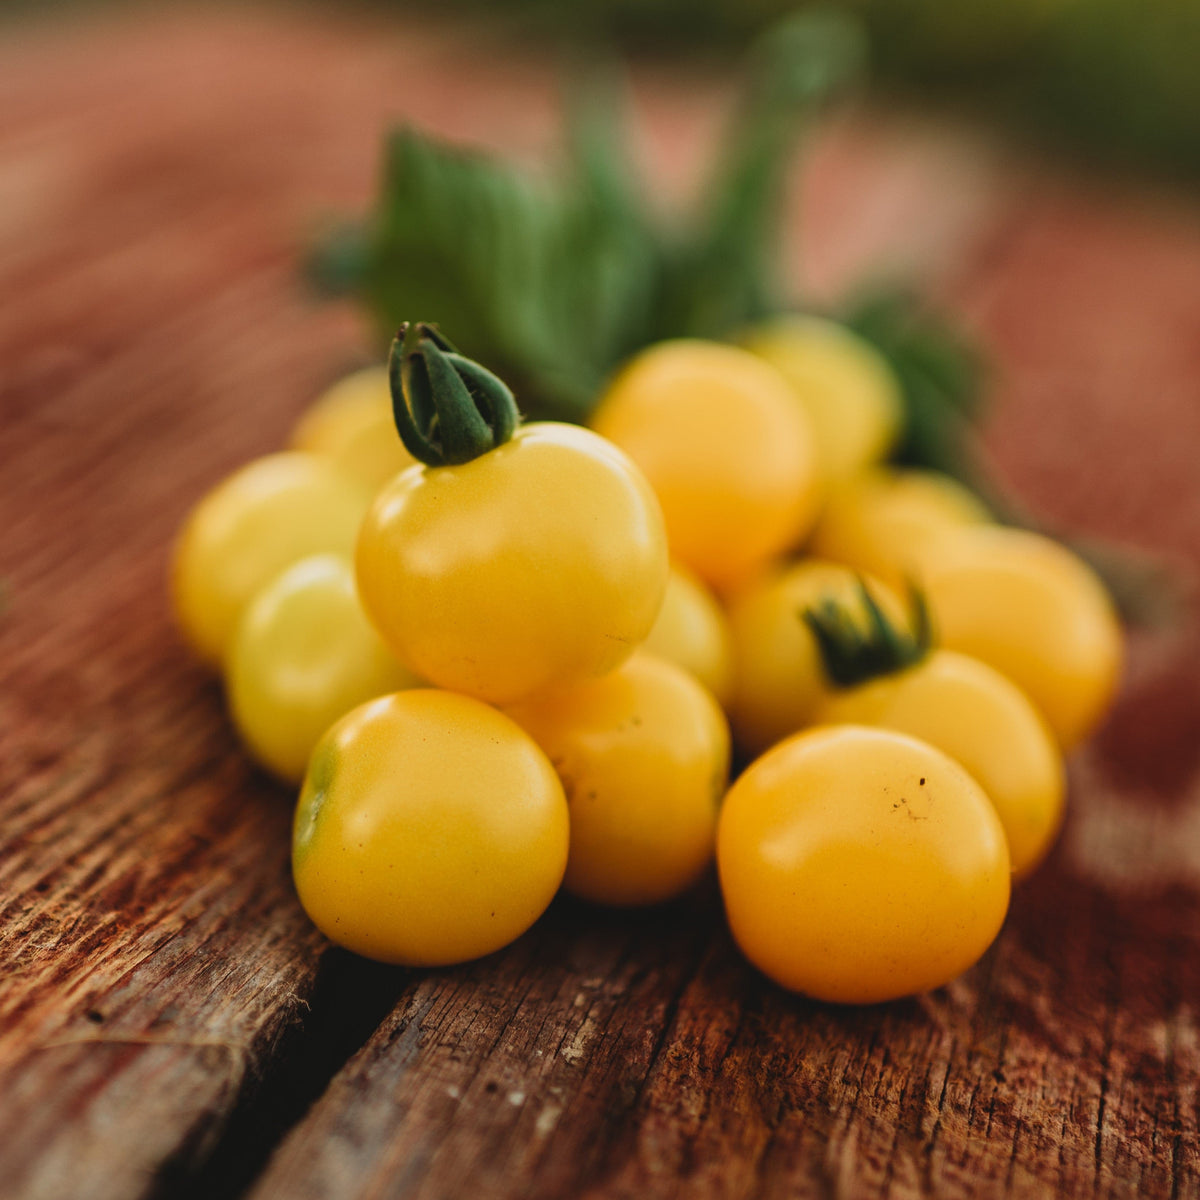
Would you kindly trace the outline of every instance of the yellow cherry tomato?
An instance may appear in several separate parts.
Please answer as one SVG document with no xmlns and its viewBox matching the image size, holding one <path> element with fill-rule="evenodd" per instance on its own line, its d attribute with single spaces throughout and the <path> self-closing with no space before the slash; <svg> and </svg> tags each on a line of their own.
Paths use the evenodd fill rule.
<svg viewBox="0 0 1200 1200">
<path fill-rule="evenodd" d="M 679 340 L 659 344 L 640 353 L 615 377 L 592 416 L 592 427 L 624 449 L 645 473 L 662 504 L 672 554 L 708 583 L 722 589 L 737 584 L 770 559 L 802 539 L 815 517 L 818 494 L 816 458 L 810 426 L 785 380 L 772 367 L 743 349 L 695 340 Z"/>
<path fill-rule="evenodd" d="M 368 621 L 359 604 L 350 560 L 336 555 L 316 555 L 293 564 L 257 593 L 241 615 L 226 663 L 227 690 L 233 721 L 255 759 L 279 776 L 294 783 L 302 780 L 311 751 L 323 733 L 338 719 L 367 700 L 421 683 L 395 659 Z"/>
<path fill-rule="evenodd" d="M 1099 578 L 1078 556 L 1046 537 L 1013 528 L 981 527 L 941 539 L 922 555 L 922 580 L 940 644 L 983 660 L 1015 681 L 1043 712 L 1064 751 L 1085 739 L 1103 717 L 1116 689 L 1122 658 L 1122 636 L 1115 609 Z"/>
<path fill-rule="evenodd" d="M 758 754 L 784 737 L 813 723 L 832 686 L 825 674 L 817 641 L 802 617 L 805 611 L 828 599 L 844 607 L 856 620 L 867 620 L 858 576 L 846 566 L 807 558 L 770 571 L 735 597 L 728 612 L 734 655 L 734 688 L 729 710 L 736 742 L 747 753 Z M 867 580 L 872 597 L 903 628 L 909 623 L 898 597 L 878 581 Z"/>
<path fill-rule="evenodd" d="M 590 431 L 576 426 L 546 422 L 523 426 L 504 444 L 461 466 L 409 468 L 382 489 L 364 522 L 356 553 L 359 589 L 368 614 L 399 657 L 419 675 L 438 685 L 498 703 L 511 702 L 548 686 L 605 673 L 620 664 L 649 633 L 661 604 L 669 567 L 661 513 L 646 480 L 619 450 Z"/>
<path fill-rule="evenodd" d="M 673 564 L 659 615 L 644 645 L 646 649 L 687 669 L 723 704 L 728 701 L 732 683 L 732 651 L 727 619 L 721 606 L 704 584 L 680 564 Z"/>
<path fill-rule="evenodd" d="M 714 699 L 688 672 L 668 661 L 641 652 L 604 678 L 541 694 L 506 710 L 546 752 L 564 784 L 571 815 L 570 852 L 564 882 L 566 889 L 587 900 L 614 905 L 652 904 L 677 896 L 695 882 L 712 859 L 718 806 L 728 780 L 729 737 L 725 719 Z"/>
<path fill-rule="evenodd" d="M 808 547 L 812 554 L 869 572 L 895 588 L 918 572 L 921 555 L 930 544 L 948 532 L 992 521 L 987 509 L 972 492 L 948 476 L 928 470 L 876 467 L 845 479 L 830 492 Z"/>
<path fill-rule="evenodd" d="M 330 387 L 303 415 L 292 432 L 291 446 L 296 449 L 329 455 L 373 492 L 399 472 L 416 461 L 405 448 L 396 431 L 387 367 L 382 365 L 363 369 L 347 376 Z"/>
<path fill-rule="evenodd" d="M 905 412 L 899 383 L 887 360 L 870 343 L 838 322 L 811 316 L 793 315 L 778 318 L 751 331 L 743 341 L 745 347 L 777 368 L 793 388 L 804 407 L 812 427 L 823 477 L 827 483 L 835 483 L 886 457 L 898 436 Z"/>
<path fill-rule="evenodd" d="M 360 523 L 370 498 L 363 486 L 325 457 L 295 451 L 269 455 L 244 466 L 207 494 L 191 512 L 176 544 L 172 568 L 173 600 L 179 626 L 198 654 L 213 665 L 223 660 L 241 612 L 252 596 L 281 570 L 302 557 L 326 551 L 351 556 Z"/>
<path fill-rule="evenodd" d="M 293 874 L 300 900 L 311 919 L 327 937 L 350 950 L 381 961 L 417 966 L 452 964 L 485 955 L 513 941 L 543 913 L 561 882 L 568 852 L 568 812 L 561 785 L 544 753 L 513 721 L 485 704 L 454 693 L 417 689 L 371 701 L 348 714 L 323 737 L 313 754 L 296 810 L 293 837 Z"/>
<path fill-rule="evenodd" d="M 782 986 L 826 1001 L 871 1004 L 929 990 L 952 980 L 981 957 L 1001 928 L 1010 896 L 1010 868 L 1004 834 L 992 805 L 978 783 L 956 761 L 923 741 L 893 731 L 852 726 L 827 726 L 792 736 L 750 766 L 727 793 L 719 821 L 717 854 L 721 886 L 732 934 L 749 960 Z"/>
<path fill-rule="evenodd" d="M 952 651 L 935 650 L 914 667 L 830 694 L 817 715 L 820 723 L 871 725 L 897 730 L 928 742 L 959 762 L 978 781 L 993 804 L 1006 834 L 1013 875 L 1026 875 L 1046 855 L 1061 824 L 1065 795 L 1065 777 L 1061 754 L 1045 720 L 1021 689 L 986 663 Z"/>
</svg>

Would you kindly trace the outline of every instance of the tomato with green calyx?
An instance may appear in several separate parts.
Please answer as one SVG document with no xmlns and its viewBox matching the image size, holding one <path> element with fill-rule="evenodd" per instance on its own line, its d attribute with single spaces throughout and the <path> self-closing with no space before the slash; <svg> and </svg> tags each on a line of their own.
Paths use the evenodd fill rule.
<svg viewBox="0 0 1200 1200">
<path fill-rule="evenodd" d="M 1047 537 L 1012 528 L 983 527 L 961 531 L 940 540 L 923 555 L 921 579 L 941 644 L 986 662 L 1016 682 L 1043 713 L 1063 750 L 1069 750 L 1087 737 L 1107 711 L 1119 679 L 1122 656 L 1122 634 L 1114 606 L 1097 575 L 1078 556 Z"/>
<path fill-rule="evenodd" d="M 829 599 L 807 611 L 806 618 L 820 646 L 826 675 L 834 684 L 816 712 L 817 723 L 880 726 L 913 735 L 942 750 L 966 768 L 989 796 L 1004 829 L 1014 876 L 1027 875 L 1047 853 L 1061 824 L 1065 798 L 1065 775 L 1061 754 L 1044 718 L 1016 684 L 982 661 L 948 650 L 931 648 L 929 624 L 921 594 L 915 592 L 911 633 L 894 626 L 863 587 L 862 600 L 867 622 Z"/>
<path fill-rule="evenodd" d="M 313 747 L 333 722 L 369 699 L 417 685 L 421 682 L 395 659 L 368 621 L 359 603 L 350 560 L 339 555 L 316 555 L 293 564 L 258 592 L 247 606 L 238 623 L 226 664 L 227 691 L 234 724 L 255 759 L 282 778 L 296 783 L 302 779 Z"/>
<path fill-rule="evenodd" d="M 223 661 L 241 612 L 256 592 L 288 565 L 310 554 L 329 552 L 350 556 L 371 494 L 327 457 L 296 451 L 268 455 L 244 466 L 207 494 L 191 512 L 176 543 L 172 567 L 172 586 L 175 614 L 183 632 L 199 656 L 213 665 Z"/>
<path fill-rule="evenodd" d="M 979 959 L 1000 931 L 1010 898 L 1010 865 L 1003 831 L 986 793 L 961 765 L 929 744 L 896 731 L 854 726 L 828 726 L 800 733 L 779 744 L 745 770 L 727 794 L 719 820 L 717 852 L 720 881 L 732 934 L 749 960 L 780 985 L 822 1000 L 844 1003 L 875 1003 L 921 992 L 948 983 Z"/>
<path fill-rule="evenodd" d="M 682 667 L 641 651 L 608 676 L 537 695 L 506 710 L 546 752 L 564 784 L 571 815 L 570 852 L 563 886 L 581 898 L 610 905 L 644 905 L 668 900 L 693 885 L 711 861 L 718 807 L 728 779 L 730 748 L 725 717 L 711 695 Z"/>
<path fill-rule="evenodd" d="M 542 914 L 559 886 L 567 860 L 569 820 L 563 789 L 544 753 L 512 720 L 478 700 L 432 689 L 417 689 L 378 699 L 352 711 L 327 732 L 314 751 L 296 809 L 293 836 L 293 874 L 300 900 L 313 922 L 330 940 L 371 959 L 414 966 L 448 965 L 491 953 L 517 938 Z"/>
<path fill-rule="evenodd" d="M 775 367 L 794 389 L 811 423 L 823 478 L 827 485 L 836 483 L 885 458 L 898 438 L 904 419 L 904 404 L 899 382 L 886 359 L 870 343 L 845 326 L 828 319 L 796 314 L 776 318 L 749 331 L 741 341 L 745 347 Z"/>
<path fill-rule="evenodd" d="M 404 329 L 392 348 L 392 377 L 398 428 L 410 451 L 423 462 L 403 472 L 380 492 L 362 526 L 355 564 L 363 605 L 386 641 L 413 671 L 437 685 L 498 703 L 511 702 L 548 686 L 603 674 L 619 665 L 649 633 L 661 603 L 669 568 L 661 511 L 646 480 L 623 453 L 593 432 L 576 426 L 546 422 L 519 427 L 515 403 L 506 386 L 482 367 L 458 355 L 428 326 Z"/>
<path fill-rule="evenodd" d="M 723 705 L 728 701 L 732 684 L 732 651 L 727 619 L 721 606 L 706 586 L 682 565 L 677 563 L 672 566 L 665 594 L 657 619 L 644 645 L 645 649 L 690 671 Z"/>
<path fill-rule="evenodd" d="M 896 588 L 919 572 L 922 553 L 937 539 L 962 527 L 991 523 L 991 515 L 975 494 L 947 475 L 923 469 L 876 467 L 846 478 L 830 491 L 808 547 L 812 554 L 869 573 Z"/>
<path fill-rule="evenodd" d="M 803 615 L 809 607 L 831 598 L 865 621 L 858 575 L 843 565 L 813 559 L 777 566 L 738 594 L 730 605 L 729 618 L 734 660 L 734 688 L 729 710 L 735 738 L 742 751 L 756 755 L 784 737 L 814 723 L 819 707 L 830 691 L 817 642 Z M 882 608 L 901 622 L 905 621 L 902 603 L 890 589 L 872 579 L 870 592 Z"/>
<path fill-rule="evenodd" d="M 600 400 L 590 422 L 593 428 L 625 450 L 644 472 L 662 504 L 672 554 L 709 584 L 725 591 L 745 580 L 764 564 L 805 537 L 815 517 L 818 498 L 818 466 L 809 422 L 779 371 L 743 349 L 699 340 L 664 341 L 640 353 L 618 374 Z"/>
<path fill-rule="evenodd" d="M 416 460 L 405 448 L 396 431 L 387 366 L 374 366 L 352 373 L 331 386 L 303 415 L 293 430 L 290 441 L 293 448 L 328 455 L 373 492 L 402 470 L 414 464 Z"/>
</svg>

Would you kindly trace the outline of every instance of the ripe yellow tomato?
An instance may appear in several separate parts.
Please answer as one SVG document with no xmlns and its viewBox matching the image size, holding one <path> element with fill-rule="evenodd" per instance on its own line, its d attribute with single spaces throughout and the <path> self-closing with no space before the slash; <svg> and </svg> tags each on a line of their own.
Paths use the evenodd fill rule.
<svg viewBox="0 0 1200 1200">
<path fill-rule="evenodd" d="M 728 701 L 732 683 L 732 651 L 727 619 L 721 606 L 704 584 L 680 564 L 673 564 L 659 615 L 644 645 L 647 650 L 688 670 L 723 704 Z"/>
<path fill-rule="evenodd" d="M 1013 875 L 1026 875 L 1046 854 L 1061 824 L 1065 795 L 1065 777 L 1061 754 L 1043 717 L 1019 687 L 983 662 L 952 651 L 936 650 L 914 667 L 832 694 L 817 713 L 821 723 L 870 725 L 893 729 L 921 739 L 945 752 L 968 770 L 992 801 L 1006 836 Z"/>
<path fill-rule="evenodd" d="M 661 514 L 646 480 L 618 449 L 585 428 L 557 423 L 535 423 L 520 428 L 508 442 L 461 466 L 411 467 L 382 489 L 364 522 L 357 549 L 358 584 L 365 608 L 389 645 L 413 671 L 436 685 L 498 703 L 508 703 L 548 686 L 602 674 L 618 666 L 650 632 L 663 597 L 669 566 Z"/>
<path fill-rule="evenodd" d="M 361 485 L 325 457 L 297 451 L 269 455 L 245 465 L 206 495 L 191 512 L 176 544 L 172 568 L 173 601 L 178 623 L 196 652 L 212 665 L 222 662 L 242 610 L 251 597 L 286 566 L 313 553 L 330 552 L 350 556 L 370 496 Z"/>
<path fill-rule="evenodd" d="M 888 362 L 870 343 L 838 322 L 811 316 L 793 315 L 778 318 L 751 331 L 743 341 L 744 346 L 777 368 L 794 389 L 810 419 L 824 480 L 833 484 L 885 458 L 898 437 L 904 414 L 900 385 Z"/>
<path fill-rule="evenodd" d="M 336 555 L 315 555 L 293 564 L 258 592 L 241 615 L 226 662 L 227 691 L 233 720 L 252 755 L 267 768 L 288 781 L 300 782 L 312 750 L 323 733 L 348 711 L 375 697 L 421 684 L 418 679 L 395 659 L 369 623 L 359 604 L 350 560 Z"/>
<path fill-rule="evenodd" d="M 858 575 L 843 565 L 808 559 L 774 568 L 734 598 L 729 611 L 734 661 L 734 688 L 729 710 L 736 742 L 746 753 L 757 754 L 786 736 L 814 722 L 819 707 L 828 696 L 831 685 L 824 671 L 817 641 L 802 617 L 805 611 L 827 599 L 837 602 L 858 620 L 866 621 Z M 904 629 L 909 621 L 898 598 L 884 585 L 868 579 L 871 596 Z"/>
<path fill-rule="evenodd" d="M 748 959 L 781 985 L 825 1001 L 873 1004 L 924 991 L 952 981 L 982 955 L 1000 930 L 1010 897 L 1010 868 L 1004 834 L 993 807 L 980 786 L 959 764 L 929 744 L 891 730 L 829 725 L 788 738 L 748 768 L 729 791 L 720 815 L 717 852 L 720 880 L 731 931 Z"/>
<path fill-rule="evenodd" d="M 416 461 L 403 446 L 394 423 L 388 369 L 383 365 L 360 370 L 335 383 L 305 412 L 293 430 L 290 441 L 294 449 L 329 455 L 373 493 L 396 474 Z"/>
<path fill-rule="evenodd" d="M 1107 710 L 1117 686 L 1122 656 L 1121 628 L 1113 605 L 1099 578 L 1080 558 L 1059 544 L 1043 536 L 1012 528 L 982 527 L 941 539 L 923 554 L 921 578 L 941 645 L 983 660 L 1015 681 L 1043 712 L 1063 749 L 1069 750 L 1088 736 Z"/>
<path fill-rule="evenodd" d="M 974 494 L 948 476 L 928 470 L 877 467 L 847 478 L 830 492 L 809 544 L 810 553 L 871 573 L 895 588 L 918 573 L 922 553 L 936 539 L 961 527 L 989 523 L 992 517 Z"/>
<path fill-rule="evenodd" d="M 592 427 L 624 449 L 645 473 L 661 502 L 672 554 L 708 583 L 722 590 L 737 584 L 770 559 L 804 538 L 815 516 L 818 496 L 818 469 L 810 425 L 786 382 L 775 369 L 743 349 L 695 340 L 679 340 L 657 344 L 638 355 L 614 378 L 592 417 Z"/>
<path fill-rule="evenodd" d="M 352 711 L 325 734 L 313 754 L 296 810 L 293 837 L 293 874 L 299 898 L 311 919 L 327 937 L 350 950 L 381 961 L 417 966 L 443 965 L 468 960 L 497 950 L 524 932 L 546 908 L 560 884 L 568 852 L 568 812 L 561 785 L 544 753 L 513 721 L 485 704 L 454 693 L 417 689 L 374 700 Z"/>
<path fill-rule="evenodd" d="M 546 752 L 563 782 L 570 810 L 570 852 L 563 886 L 584 899 L 612 905 L 652 904 L 675 897 L 695 882 L 712 859 L 718 806 L 728 780 L 729 736 L 724 716 L 711 695 L 682 667 L 641 652 L 604 678 L 541 694 L 507 710 Z"/>
</svg>

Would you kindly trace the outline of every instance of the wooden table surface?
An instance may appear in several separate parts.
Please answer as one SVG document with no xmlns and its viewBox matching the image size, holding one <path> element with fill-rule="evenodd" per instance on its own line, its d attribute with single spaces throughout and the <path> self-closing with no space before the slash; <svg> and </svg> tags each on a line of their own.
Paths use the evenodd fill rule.
<svg viewBox="0 0 1200 1200">
<path fill-rule="evenodd" d="M 457 969 L 421 972 L 375 967 L 329 947 L 300 913 L 287 872 L 290 795 L 247 765 L 224 717 L 219 687 L 188 659 L 172 631 L 163 594 L 171 533 L 192 501 L 234 465 L 279 445 L 299 409 L 367 349 L 356 314 L 307 296 L 296 268 L 309 236 L 327 214 L 360 209 L 370 194 L 381 130 L 400 115 L 537 160 L 555 147 L 554 76 L 541 62 L 446 34 L 224 8 L 207 15 L 82 16 L 57 24 L 0 26 L 0 795 L 0 1194 L 8 1200 L 161 1197 L 665 1197 L 1003 1195 L 1200 1196 L 1200 637 L 1195 620 L 1134 638 L 1122 699 L 1108 726 L 1072 762 L 1070 819 L 1051 862 L 1018 891 L 999 943 L 965 978 L 922 998 L 861 1010 L 811 1004 L 771 987 L 738 957 L 723 926 L 715 886 L 652 914 L 610 915 L 563 901 L 508 951 Z M 963 132 L 878 112 L 841 118 L 815 145 L 796 200 L 806 219 L 792 267 L 814 295 L 832 296 L 873 266 L 908 273 L 978 330 L 999 365 L 989 445 L 1012 488 L 1064 531 L 1119 537 L 1200 565 L 1200 204 L 1033 165 Z M 642 151 L 668 194 L 693 175 L 726 105 L 726 91 L 703 80 L 637 72 Z"/>
</svg>

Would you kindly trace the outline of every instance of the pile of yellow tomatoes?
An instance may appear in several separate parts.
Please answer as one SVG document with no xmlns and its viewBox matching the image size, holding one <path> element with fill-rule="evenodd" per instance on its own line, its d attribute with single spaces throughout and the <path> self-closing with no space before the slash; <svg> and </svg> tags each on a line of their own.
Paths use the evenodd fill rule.
<svg viewBox="0 0 1200 1200">
<path fill-rule="evenodd" d="M 172 583 L 179 624 L 198 654 L 223 672 L 233 721 L 252 756 L 301 788 L 292 840 L 295 884 L 307 913 L 330 939 L 372 958 L 413 965 L 451 964 L 495 951 L 529 928 L 561 887 L 591 902 L 624 906 L 662 903 L 694 886 L 715 858 L 730 929 L 747 958 L 781 985 L 821 999 L 863 1004 L 943 985 L 977 960 L 1003 925 L 1012 882 L 1032 870 L 1051 847 L 1064 811 L 1063 755 L 1097 726 L 1117 686 L 1121 629 L 1101 583 L 1073 553 L 1045 537 L 995 524 L 975 496 L 946 476 L 884 465 L 904 420 L 900 392 L 886 361 L 846 328 L 818 318 L 786 317 L 751 332 L 737 345 L 685 340 L 652 345 L 624 366 L 598 399 L 588 427 L 520 420 L 507 387 L 425 325 L 398 334 L 390 364 L 346 377 L 301 418 L 288 450 L 249 463 L 194 508 L 176 546 Z M 731 744 L 745 768 L 730 786 Z"/>
</svg>

